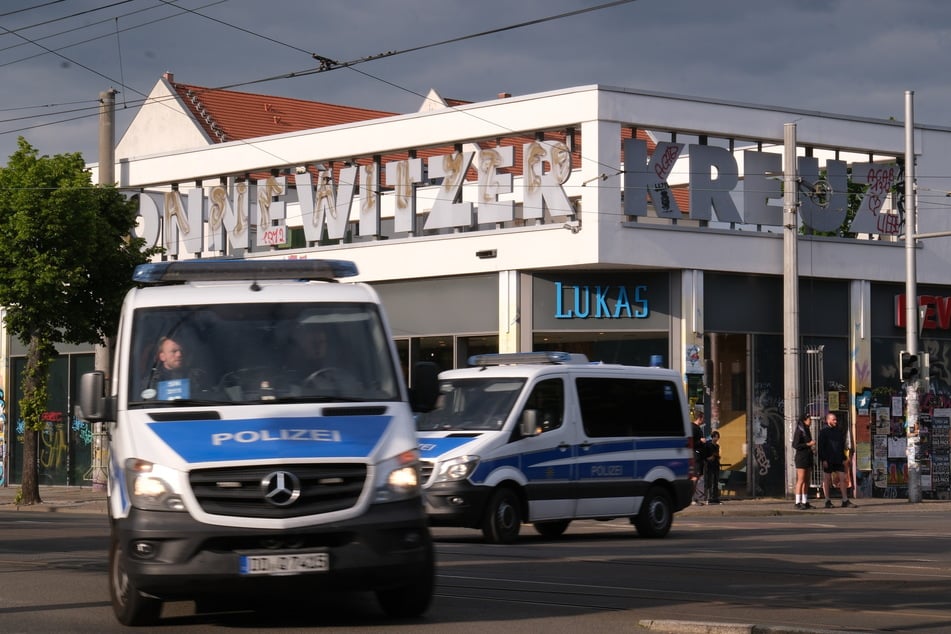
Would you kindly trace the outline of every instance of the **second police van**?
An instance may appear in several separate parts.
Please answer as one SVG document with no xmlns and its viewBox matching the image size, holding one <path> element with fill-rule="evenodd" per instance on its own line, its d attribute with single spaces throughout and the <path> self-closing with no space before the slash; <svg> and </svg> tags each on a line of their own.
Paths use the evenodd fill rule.
<svg viewBox="0 0 951 634">
<path fill-rule="evenodd" d="M 426 506 L 431 524 L 480 529 L 488 542 L 511 543 L 517 539 L 523 522 L 531 523 L 539 534 L 551 537 L 562 535 L 572 520 L 629 518 L 640 536 L 664 537 L 671 528 L 674 513 L 691 504 L 693 464 L 692 437 L 682 382 L 675 370 L 594 363 L 579 355 L 557 352 L 476 355 L 468 360 L 471 367 L 440 373 L 440 398 L 435 410 L 417 417 Z"/>
</svg>

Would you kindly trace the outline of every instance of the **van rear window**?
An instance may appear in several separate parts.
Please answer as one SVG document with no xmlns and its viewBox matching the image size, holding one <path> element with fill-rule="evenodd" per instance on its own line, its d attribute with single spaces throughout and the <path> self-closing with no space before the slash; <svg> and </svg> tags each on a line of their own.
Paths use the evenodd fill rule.
<svg viewBox="0 0 951 634">
<path fill-rule="evenodd" d="M 669 381 L 633 378 L 605 377 L 580 377 L 575 379 L 584 430 L 588 437 L 641 437 L 682 436 L 686 433 L 677 387 Z"/>
</svg>

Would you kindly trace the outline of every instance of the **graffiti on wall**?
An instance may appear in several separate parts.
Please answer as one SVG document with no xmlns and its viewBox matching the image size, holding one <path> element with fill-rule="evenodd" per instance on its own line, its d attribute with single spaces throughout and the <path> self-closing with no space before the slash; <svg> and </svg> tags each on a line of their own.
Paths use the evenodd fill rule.
<svg viewBox="0 0 951 634">
<path fill-rule="evenodd" d="M 752 456 L 755 469 L 755 493 L 759 495 L 773 493 L 776 486 L 783 487 L 785 465 L 782 449 L 784 435 L 783 431 L 784 419 L 782 398 L 774 394 L 770 383 L 756 383 L 754 387 L 754 395 L 752 411 Z"/>
<path fill-rule="evenodd" d="M 60 411 L 47 411 L 40 417 L 44 424 L 38 435 L 37 442 L 37 463 L 41 484 L 68 483 L 73 479 L 69 471 L 80 465 L 71 465 L 71 461 L 77 460 L 77 453 L 88 454 L 89 452 L 77 452 L 77 449 L 91 448 L 93 437 L 90 424 L 85 421 L 67 415 Z M 22 448 L 25 438 L 25 422 L 21 417 L 16 424 L 16 440 Z"/>
</svg>

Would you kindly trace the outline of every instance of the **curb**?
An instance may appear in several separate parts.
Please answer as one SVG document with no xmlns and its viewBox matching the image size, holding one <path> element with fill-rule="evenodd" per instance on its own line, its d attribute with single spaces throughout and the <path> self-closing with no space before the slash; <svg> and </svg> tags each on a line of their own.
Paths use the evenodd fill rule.
<svg viewBox="0 0 951 634">
<path fill-rule="evenodd" d="M 782 626 L 774 626 L 751 624 L 709 623 L 703 622 L 672 620 L 657 620 L 645 619 L 638 622 L 639 627 L 652 631 L 667 634 L 835 634 L 840 633 L 844 630 L 829 630 Z"/>
<path fill-rule="evenodd" d="M 103 514 L 107 514 L 107 504 L 105 499 L 100 500 L 90 500 L 63 502 L 42 502 L 38 504 L 29 505 L 0 502 L 0 511 L 9 510 L 13 510 L 19 512 L 71 512 L 80 513 Z"/>
</svg>

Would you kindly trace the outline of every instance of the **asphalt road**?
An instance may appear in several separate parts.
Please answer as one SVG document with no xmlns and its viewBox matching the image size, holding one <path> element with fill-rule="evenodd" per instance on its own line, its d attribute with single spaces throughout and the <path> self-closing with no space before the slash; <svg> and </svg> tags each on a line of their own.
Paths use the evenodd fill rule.
<svg viewBox="0 0 951 634">
<path fill-rule="evenodd" d="M 542 539 L 527 525 L 518 544 L 506 546 L 484 544 L 478 531 L 437 528 L 438 582 L 435 602 L 424 618 L 407 622 L 386 620 L 371 595 L 321 596 L 306 606 L 288 605 L 276 596 L 268 613 L 232 612 L 197 614 L 191 602 L 166 604 L 162 624 L 168 631 L 213 632 L 228 629 L 340 632 L 517 632 L 642 631 L 653 622 L 656 632 L 711 631 L 710 626 L 733 624 L 722 632 L 750 632 L 749 624 L 775 627 L 774 632 L 808 630 L 945 632 L 951 630 L 951 542 L 947 529 L 951 508 L 904 506 L 887 513 L 842 509 L 802 513 L 732 515 L 706 511 L 679 514 L 669 537 L 659 540 L 642 539 L 624 520 L 575 522 L 560 540 Z M 107 518 L 100 514 L 0 511 L 0 630 L 26 632 L 89 632 L 124 631 L 112 618 L 106 583 Z"/>
</svg>

